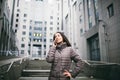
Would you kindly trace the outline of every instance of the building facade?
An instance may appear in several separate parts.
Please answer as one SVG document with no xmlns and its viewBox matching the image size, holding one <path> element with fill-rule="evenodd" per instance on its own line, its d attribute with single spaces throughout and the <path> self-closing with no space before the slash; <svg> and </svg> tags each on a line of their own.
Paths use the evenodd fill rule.
<svg viewBox="0 0 120 80">
<path fill-rule="evenodd" d="M 120 10 L 119 12 L 120 7 L 119 0 L 110 0 L 106 1 L 102 0 L 69 0 L 68 2 L 64 3 L 64 7 L 68 7 L 67 8 L 68 11 L 64 10 L 64 27 L 68 27 L 65 30 L 65 31 L 69 38 L 72 42 L 73 47 L 80 55 L 82 59 L 89 60 L 99 61 L 112 62 L 120 63 L 120 53 L 119 55 L 120 49 L 119 51 L 120 46 L 118 45 L 120 41 L 119 40 L 119 24 L 120 26 L 119 20 L 120 22 L 119 16 Z"/>
<path fill-rule="evenodd" d="M 0 0 L 0 55 L 2 56 L 15 55 L 14 52 L 16 49 L 17 51 L 17 48 L 15 44 L 15 37 L 16 39 L 15 34 L 13 30 L 12 23 L 13 19 L 14 7 L 14 0 Z"/>
<path fill-rule="evenodd" d="M 17 0 L 15 1 L 14 22 L 14 32 L 15 32 L 17 37 L 16 41 L 16 45 L 17 45 L 19 53 L 18 56 L 24 57 L 22 56 L 28 56 L 33 59 L 45 59 L 46 56 L 49 49 L 53 42 L 52 37 L 53 39 L 53 34 L 58 31 L 62 31 L 63 29 L 62 22 L 62 12 L 61 14 L 62 8 L 62 1 L 60 0 Z"/>
</svg>

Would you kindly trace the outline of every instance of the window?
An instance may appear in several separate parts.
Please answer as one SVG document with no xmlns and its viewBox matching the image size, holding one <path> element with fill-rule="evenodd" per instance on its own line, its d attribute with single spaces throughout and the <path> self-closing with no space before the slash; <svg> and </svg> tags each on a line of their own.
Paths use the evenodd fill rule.
<svg viewBox="0 0 120 80">
<path fill-rule="evenodd" d="M 42 31 L 42 27 L 34 27 L 34 30 L 38 30 Z"/>
<path fill-rule="evenodd" d="M 57 27 L 57 30 L 59 30 L 59 27 Z"/>
<path fill-rule="evenodd" d="M 52 47 L 52 45 L 49 45 L 49 47 Z"/>
<path fill-rule="evenodd" d="M 50 25 L 53 25 L 53 22 L 50 22 Z"/>
<path fill-rule="evenodd" d="M 24 31 L 23 30 L 22 35 L 26 35 L 26 32 Z"/>
<path fill-rule="evenodd" d="M 17 29 L 18 25 L 18 24 L 16 24 L 15 26 Z"/>
<path fill-rule="evenodd" d="M 24 50 L 21 50 L 21 54 L 24 54 Z"/>
<path fill-rule="evenodd" d="M 25 46 L 25 44 L 21 44 L 21 47 L 24 48 Z"/>
<path fill-rule="evenodd" d="M 24 14 L 24 17 L 27 17 L 27 14 Z"/>
<path fill-rule="evenodd" d="M 50 42 L 53 42 L 52 38 L 51 40 L 50 38 Z"/>
<path fill-rule="evenodd" d="M 17 0 L 17 7 L 19 7 L 19 0 Z"/>
<path fill-rule="evenodd" d="M 45 32 L 47 28 L 48 27 L 44 27 Z"/>
<path fill-rule="evenodd" d="M 32 27 L 32 26 L 30 26 L 29 28 L 31 31 Z"/>
<path fill-rule="evenodd" d="M 51 32 L 53 29 L 53 27 L 50 27 Z"/>
<path fill-rule="evenodd" d="M 53 36 L 53 33 L 50 33 L 50 36 Z"/>
<path fill-rule="evenodd" d="M 99 40 L 98 34 L 95 35 L 88 39 L 88 43 L 90 52 L 90 60 L 99 61 L 100 61 L 100 53 Z"/>
<path fill-rule="evenodd" d="M 100 20 L 99 19 L 99 15 L 98 4 L 98 0 L 93 0 L 94 2 L 95 15 L 96 21 Z"/>
<path fill-rule="evenodd" d="M 53 19 L 53 16 L 50 16 L 50 19 Z"/>
<path fill-rule="evenodd" d="M 29 32 L 29 36 L 33 35 L 31 34 L 33 33 Z"/>
<path fill-rule="evenodd" d="M 80 34 L 82 34 L 83 33 L 83 29 L 81 28 L 80 30 Z"/>
<path fill-rule="evenodd" d="M 46 39 L 44 39 L 44 42 L 46 42 Z"/>
<path fill-rule="evenodd" d="M 46 45 L 44 45 L 45 50 L 46 49 Z"/>
<path fill-rule="evenodd" d="M 26 25 L 23 25 L 23 29 L 26 29 Z"/>
<path fill-rule="evenodd" d="M 34 37 L 42 37 L 42 34 L 40 33 L 34 33 L 34 35 L 33 33 Z"/>
<path fill-rule="evenodd" d="M 19 17 L 19 14 L 16 14 L 17 17 Z"/>
<path fill-rule="evenodd" d="M 82 22 L 82 16 L 79 17 L 80 23 Z"/>
<path fill-rule="evenodd" d="M 22 41 L 25 41 L 25 37 L 22 37 Z"/>
<path fill-rule="evenodd" d="M 59 20 L 59 17 L 57 17 L 57 20 Z"/>
<path fill-rule="evenodd" d="M 26 19 L 22 20 L 24 21 L 25 24 L 27 20 Z"/>
<path fill-rule="evenodd" d="M 18 10 L 17 8 L 17 12 L 20 12 L 19 8 Z"/>
<path fill-rule="evenodd" d="M 18 19 L 16 19 L 16 22 L 18 22 Z"/>
<path fill-rule="evenodd" d="M 93 9 L 92 4 L 92 0 L 87 0 L 88 12 L 88 17 L 89 23 L 89 27 L 90 29 L 93 25 L 93 18 L 92 11 L 93 13 L 92 7 Z"/>
<path fill-rule="evenodd" d="M 47 23 L 47 21 L 45 21 L 45 26 Z"/>
<path fill-rule="evenodd" d="M 17 29 L 15 29 L 15 33 L 17 33 Z"/>
<path fill-rule="evenodd" d="M 112 17 L 114 15 L 114 11 L 113 4 L 111 4 L 106 8 L 108 9 L 108 13 L 109 17 Z"/>
<path fill-rule="evenodd" d="M 46 56 L 46 51 L 44 51 L 44 56 Z"/>
<path fill-rule="evenodd" d="M 82 7 L 82 2 L 80 2 L 79 5 L 79 11 L 81 11 Z"/>
<path fill-rule="evenodd" d="M 57 25 L 59 25 L 59 22 L 57 22 Z"/>
</svg>

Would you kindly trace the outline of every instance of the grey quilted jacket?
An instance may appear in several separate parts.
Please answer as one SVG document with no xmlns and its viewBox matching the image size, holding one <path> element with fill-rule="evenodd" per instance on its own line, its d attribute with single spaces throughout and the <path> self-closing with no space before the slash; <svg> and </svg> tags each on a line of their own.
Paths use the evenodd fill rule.
<svg viewBox="0 0 120 80">
<path fill-rule="evenodd" d="M 71 47 L 67 47 L 67 46 L 64 42 L 64 44 L 54 47 L 54 46 L 51 47 L 46 58 L 46 61 L 52 64 L 51 67 L 50 75 L 49 76 L 49 80 L 68 80 L 71 78 L 66 78 L 63 74 L 64 70 L 66 70 L 70 71 L 70 66 L 71 68 L 72 59 L 75 63 L 75 66 L 71 73 L 72 77 L 75 78 L 78 74 L 82 68 L 83 63 L 81 59 L 80 60 L 80 56 L 76 53 L 74 51 Z"/>
</svg>

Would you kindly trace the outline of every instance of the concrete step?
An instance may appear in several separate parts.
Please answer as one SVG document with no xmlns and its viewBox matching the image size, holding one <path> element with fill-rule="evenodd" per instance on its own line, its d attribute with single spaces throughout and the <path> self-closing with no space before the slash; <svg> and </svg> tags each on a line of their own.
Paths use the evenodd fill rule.
<svg viewBox="0 0 120 80">
<path fill-rule="evenodd" d="M 22 76 L 27 77 L 48 77 L 49 75 L 50 70 L 23 70 L 22 72 Z"/>
<path fill-rule="evenodd" d="M 48 80 L 48 77 L 21 77 L 17 80 Z"/>
<path fill-rule="evenodd" d="M 48 63 L 44 60 L 30 60 L 28 66 L 27 64 L 26 69 L 31 69 L 36 70 L 34 69 L 38 70 L 36 69 L 42 70 L 46 70 L 50 69 L 51 65 L 52 64 Z"/>
<path fill-rule="evenodd" d="M 48 77 L 21 77 L 17 80 L 48 80 Z M 77 77 L 74 79 L 70 79 L 73 80 L 103 80 L 101 79 L 97 79 L 85 77 Z"/>
</svg>

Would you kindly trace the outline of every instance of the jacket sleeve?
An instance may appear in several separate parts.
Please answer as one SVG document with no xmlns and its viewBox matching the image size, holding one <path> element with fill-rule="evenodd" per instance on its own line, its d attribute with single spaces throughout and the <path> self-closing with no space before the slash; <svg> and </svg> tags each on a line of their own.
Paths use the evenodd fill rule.
<svg viewBox="0 0 120 80">
<path fill-rule="evenodd" d="M 83 64 L 84 64 L 82 60 L 81 60 L 79 55 L 76 53 L 75 52 L 72 48 L 71 51 L 71 58 L 74 62 L 75 64 L 74 69 L 73 69 L 71 74 L 74 79 L 80 72 L 81 70 L 82 72 Z"/>
<path fill-rule="evenodd" d="M 46 60 L 47 62 L 52 63 L 54 61 L 54 57 L 56 49 L 56 47 L 54 46 L 52 46 L 49 51 L 47 55 Z"/>
</svg>

